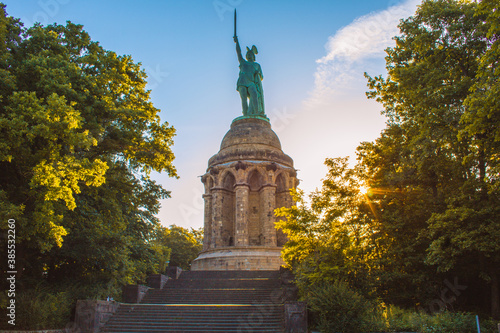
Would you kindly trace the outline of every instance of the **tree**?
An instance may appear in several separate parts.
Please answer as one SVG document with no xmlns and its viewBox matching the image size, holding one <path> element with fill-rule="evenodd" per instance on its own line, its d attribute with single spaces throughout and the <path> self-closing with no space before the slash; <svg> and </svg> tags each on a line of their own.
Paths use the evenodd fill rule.
<svg viewBox="0 0 500 333">
<path fill-rule="evenodd" d="M 202 239 L 203 231 L 200 229 L 193 229 L 189 230 L 180 226 L 172 225 L 170 227 L 164 229 L 160 241 L 163 245 L 171 249 L 171 254 L 169 266 L 176 266 L 180 267 L 184 270 L 190 270 L 191 262 L 196 259 L 202 248 Z"/>
<path fill-rule="evenodd" d="M 367 296 L 374 286 L 375 279 L 367 273 L 377 264 L 367 258 L 378 257 L 377 238 L 372 231 L 376 222 L 371 215 L 369 207 L 360 191 L 362 184 L 357 171 L 348 167 L 347 158 L 326 159 L 328 171 L 321 190 L 317 190 L 309 195 L 309 203 L 305 200 L 303 192 L 299 190 L 291 190 L 296 204 L 289 208 L 280 208 L 276 210 L 276 215 L 287 219 L 278 221 L 276 225 L 286 233 L 289 239 L 284 248 L 283 257 L 288 266 L 295 271 L 299 287 L 304 293 L 311 286 L 339 280 L 349 282 L 352 287 L 364 291 Z"/>
<path fill-rule="evenodd" d="M 159 222 L 155 215 L 158 211 L 160 199 L 169 197 L 169 193 L 149 178 L 150 171 L 163 172 L 177 178 L 171 147 L 175 130 L 167 122 L 161 123 L 158 109 L 151 103 L 144 70 L 128 56 L 119 56 L 94 42 L 81 26 L 70 22 L 65 25 L 35 26 L 25 29 L 20 21 L 6 15 L 5 5 L 0 4 L 0 213 L 4 233 L 7 219 L 15 219 L 18 282 L 28 288 L 35 281 L 44 281 L 53 286 L 60 286 L 72 278 L 72 285 L 81 284 L 86 298 L 110 292 L 117 293 L 119 285 L 144 279 L 146 273 L 161 270 L 161 263 L 168 259 L 168 249 L 157 242 Z"/>
<path fill-rule="evenodd" d="M 396 129 L 401 132 L 400 138 L 404 149 L 394 157 L 393 168 L 384 169 L 377 185 L 383 187 L 391 184 L 391 180 L 401 180 L 396 188 L 414 192 L 420 191 L 428 203 L 421 209 L 412 211 L 412 215 L 421 215 L 419 238 L 428 243 L 425 262 L 435 266 L 439 272 L 447 272 L 477 282 L 480 277 L 491 286 L 491 291 L 487 296 L 492 302 L 491 310 L 494 315 L 499 316 L 498 291 L 498 270 L 500 259 L 498 240 L 500 236 L 499 204 L 498 187 L 497 156 L 494 147 L 498 147 L 498 140 L 495 136 L 498 126 L 497 110 L 493 102 L 494 96 L 483 93 L 498 82 L 498 73 L 494 72 L 491 60 L 495 58 L 495 37 L 492 31 L 495 14 L 488 11 L 496 6 L 492 0 L 480 4 L 448 0 L 424 1 L 415 15 L 400 24 L 401 35 L 395 38 L 397 47 L 387 49 L 387 60 L 388 79 L 368 77 L 371 90 L 368 95 L 382 103 L 389 120 L 388 130 Z M 378 162 L 369 161 L 370 154 L 383 158 L 380 153 L 365 145 L 362 149 L 363 163 L 368 163 L 371 171 L 380 171 Z"/>
<path fill-rule="evenodd" d="M 367 173 L 365 164 L 352 168 L 348 167 L 348 158 L 335 158 L 325 160 L 328 170 L 321 189 L 310 194 L 307 201 L 301 191 L 293 191 L 296 204 L 289 208 L 281 208 L 276 211 L 276 215 L 287 217 L 276 225 L 287 234 L 289 240 L 284 247 L 283 256 L 288 266 L 292 268 L 296 275 L 299 288 L 305 297 L 310 294 L 309 289 L 338 281 L 347 282 L 352 289 L 361 293 L 369 299 L 379 298 L 388 303 L 410 306 L 431 295 L 430 280 L 431 275 L 423 263 L 424 253 L 417 251 L 419 244 L 415 240 L 420 230 L 417 226 L 409 227 L 420 217 L 409 214 L 410 210 L 425 202 L 417 203 L 411 208 L 400 204 L 396 210 L 395 203 L 411 201 L 418 193 L 403 193 L 386 187 L 383 191 L 375 185 L 373 173 Z M 384 154 L 394 155 L 398 148 L 389 138 L 385 137 L 381 140 L 395 150 Z M 369 184 L 371 188 L 366 194 L 361 190 Z M 386 156 L 387 166 L 391 165 L 390 157 Z M 419 296 L 415 297 L 415 291 L 419 291 Z"/>
<path fill-rule="evenodd" d="M 287 220 L 277 223 L 290 237 L 284 249 L 284 258 L 298 275 L 299 286 L 317 282 L 344 281 L 367 297 L 378 297 L 388 303 L 409 307 L 424 307 L 437 299 L 447 309 L 480 310 L 499 316 L 498 278 L 500 263 L 500 237 L 498 165 L 499 132 L 498 113 L 498 2 L 486 0 L 480 3 L 449 0 L 427 0 L 422 3 L 414 16 L 400 22 L 400 35 L 395 37 L 396 47 L 386 49 L 387 77 L 366 75 L 370 89 L 367 95 L 381 103 L 388 120 L 386 128 L 377 140 L 360 144 L 357 151 L 358 163 L 352 169 L 338 159 L 326 160 L 329 170 L 321 190 L 311 194 L 309 205 L 300 192 L 296 193 L 297 206 L 277 211 Z M 446 280 L 458 281 L 469 288 L 459 299 L 442 296 Z M 356 189 L 363 185 L 370 188 L 365 197 L 360 196 Z M 484 306 L 486 299 L 492 306 Z"/>
<path fill-rule="evenodd" d="M 435 273 L 433 269 L 425 264 L 426 252 L 429 243 L 427 239 L 420 237 L 421 232 L 427 227 L 426 222 L 434 212 L 439 210 L 444 204 L 436 198 L 434 188 L 421 183 L 421 178 L 418 174 L 414 153 L 408 148 L 408 136 L 402 128 L 396 125 L 389 125 L 375 142 L 364 142 L 357 148 L 359 173 L 368 188 L 366 198 L 378 223 L 375 231 L 379 236 L 379 242 L 381 250 L 379 271 L 372 274 L 379 274 L 379 290 L 378 295 L 387 303 L 405 307 L 412 307 L 433 300 L 439 293 L 439 286 L 445 278 Z"/>
</svg>

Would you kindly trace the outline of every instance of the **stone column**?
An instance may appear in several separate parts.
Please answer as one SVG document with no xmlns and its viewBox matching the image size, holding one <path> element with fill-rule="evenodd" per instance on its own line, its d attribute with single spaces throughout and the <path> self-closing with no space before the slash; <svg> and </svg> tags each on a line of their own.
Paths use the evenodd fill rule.
<svg viewBox="0 0 500 333">
<path fill-rule="evenodd" d="M 213 187 L 212 190 L 211 211 L 212 209 L 211 224 L 211 236 L 209 248 L 214 248 L 222 246 L 222 234 L 221 236 L 222 228 L 222 210 L 223 204 L 222 200 L 223 194 L 221 193 L 225 190 L 222 188 L 217 188 Z"/>
<path fill-rule="evenodd" d="M 203 195 L 204 203 L 204 228 L 203 251 L 208 250 L 212 242 L 212 195 L 210 194 L 205 194 Z"/>
<path fill-rule="evenodd" d="M 249 206 L 249 184 L 245 183 L 239 183 L 235 185 L 235 196 L 236 212 L 235 217 L 234 240 L 234 246 L 248 246 L 249 242 L 248 226 Z"/>
<path fill-rule="evenodd" d="M 276 207 L 276 184 L 265 184 L 261 190 L 261 218 L 263 230 L 262 231 L 264 238 L 264 243 L 261 245 L 277 247 L 277 239 L 275 225 L 275 216 L 274 211 Z"/>
</svg>

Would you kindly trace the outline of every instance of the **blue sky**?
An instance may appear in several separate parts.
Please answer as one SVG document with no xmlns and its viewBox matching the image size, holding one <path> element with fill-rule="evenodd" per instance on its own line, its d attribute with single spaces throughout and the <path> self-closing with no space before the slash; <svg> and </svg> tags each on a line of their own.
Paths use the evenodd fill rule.
<svg viewBox="0 0 500 333">
<path fill-rule="evenodd" d="M 238 34 L 241 46 L 256 44 L 259 51 L 256 61 L 261 64 L 264 76 L 263 84 L 266 112 L 281 141 L 284 152 L 294 159 L 302 189 L 309 192 L 320 186 L 327 169 L 322 164 L 326 157 L 355 156 L 355 149 L 360 142 L 375 140 L 385 125 L 385 119 L 380 114 L 381 106 L 365 97 L 366 83 L 362 73 L 385 74 L 384 49 L 394 43 L 390 38 L 397 34 L 398 20 L 413 15 L 419 0 L 362 0 L 348 1 L 326 0 L 147 0 L 139 1 L 119 0 L 0 0 L 7 5 L 7 14 L 20 18 L 28 27 L 35 22 L 64 24 L 68 20 L 83 25 L 85 30 L 106 49 L 132 56 L 135 62 L 141 62 L 149 76 L 148 83 L 154 105 L 161 110 L 161 117 L 177 129 L 174 148 L 180 179 L 174 180 L 157 173 L 153 177 L 172 193 L 172 198 L 163 201 L 159 216 L 163 224 L 197 228 L 203 225 L 202 185 L 198 176 L 204 175 L 210 157 L 218 152 L 220 143 L 232 120 L 241 114 L 241 104 L 236 87 L 238 64 L 233 39 L 233 9 L 238 10 Z"/>
</svg>

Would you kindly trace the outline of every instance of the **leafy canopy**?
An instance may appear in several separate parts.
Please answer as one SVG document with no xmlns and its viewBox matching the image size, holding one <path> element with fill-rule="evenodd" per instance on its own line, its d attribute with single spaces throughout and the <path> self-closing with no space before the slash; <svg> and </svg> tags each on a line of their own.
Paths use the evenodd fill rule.
<svg viewBox="0 0 500 333">
<path fill-rule="evenodd" d="M 498 115 L 499 47 L 498 1 L 485 0 L 481 2 L 446 0 L 425 0 L 414 15 L 399 24 L 400 34 L 395 37 L 396 46 L 386 50 L 387 77 L 366 75 L 370 90 L 367 95 L 381 103 L 387 118 L 387 127 L 376 141 L 361 143 L 357 150 L 358 160 L 356 167 L 349 167 L 343 159 L 327 159 L 328 173 L 320 190 L 311 194 L 309 204 L 301 192 L 296 192 L 297 206 L 276 212 L 287 219 L 277 224 L 290 238 L 284 249 L 284 259 L 297 273 L 299 284 L 304 290 L 311 283 L 344 281 L 367 297 L 378 297 L 388 303 L 427 308 L 443 290 L 443 281 L 467 281 L 468 286 L 474 286 L 466 296 L 454 299 L 455 304 L 439 299 L 443 308 L 481 309 L 500 317 L 499 290 L 500 245 L 499 138 L 500 119 Z M 370 187 L 364 199 L 357 191 L 361 185 Z M 484 307 L 487 299 L 491 305 Z"/>
<path fill-rule="evenodd" d="M 7 15 L 4 4 L 0 4 L 0 209 L 1 229 L 7 228 L 7 219 L 16 219 L 18 282 L 26 288 L 44 282 L 49 290 L 72 290 L 78 298 L 117 296 L 121 285 L 144 280 L 147 274 L 164 270 L 171 251 L 159 241 L 161 230 L 157 216 L 161 199 L 170 197 L 170 193 L 150 179 L 151 172 L 165 172 L 172 177 L 177 177 L 172 149 L 175 128 L 160 120 L 160 111 L 151 103 L 144 70 L 127 55 L 121 56 L 105 49 L 90 37 L 81 25 L 69 22 L 65 25 L 32 26 L 25 29 L 19 20 Z"/>
</svg>

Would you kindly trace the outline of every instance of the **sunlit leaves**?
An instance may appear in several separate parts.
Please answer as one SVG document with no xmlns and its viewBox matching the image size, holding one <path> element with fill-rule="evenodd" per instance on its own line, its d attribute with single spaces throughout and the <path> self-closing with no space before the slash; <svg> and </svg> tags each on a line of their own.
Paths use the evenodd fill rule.
<svg viewBox="0 0 500 333">
<path fill-rule="evenodd" d="M 328 168 L 328 172 L 323 182 L 322 188 L 311 193 L 308 200 L 304 199 L 304 194 L 299 190 L 291 190 L 296 204 L 289 208 L 281 208 L 276 210 L 277 216 L 283 216 L 287 219 L 277 222 L 277 227 L 283 230 L 287 235 L 289 239 L 283 250 L 283 257 L 288 266 L 294 269 L 299 277 L 299 284 L 302 288 L 311 283 L 315 284 L 325 280 L 332 281 L 336 279 L 348 280 L 355 285 L 365 284 L 363 288 L 370 289 L 371 282 L 367 282 L 365 273 L 374 268 L 375 262 L 369 259 L 378 257 L 377 252 L 376 239 L 372 236 L 377 232 L 375 226 L 377 222 L 368 202 L 368 198 L 360 192 L 361 183 L 361 176 L 356 169 L 349 168 L 347 158 L 335 158 L 324 161 Z"/>
<path fill-rule="evenodd" d="M 396 46 L 386 50 L 387 77 L 366 75 L 370 89 L 367 95 L 383 105 L 389 123 L 376 141 L 361 143 L 358 149 L 358 164 L 350 169 L 338 159 L 326 160 L 329 170 L 321 190 L 314 191 L 307 201 L 302 193 L 296 198 L 298 206 L 278 211 L 288 219 L 277 224 L 290 236 L 283 253 L 286 262 L 295 269 L 304 285 L 313 281 L 341 279 L 360 289 L 370 286 L 372 292 L 388 302 L 410 307 L 433 299 L 432 291 L 448 273 L 474 280 L 485 295 L 495 302 L 491 308 L 499 314 L 498 295 L 490 294 L 480 277 L 491 284 L 491 292 L 498 292 L 500 254 L 499 241 L 500 237 L 499 132 L 499 46 L 498 1 L 486 0 L 480 1 L 429 0 L 422 2 L 414 16 L 400 22 L 400 35 L 395 37 Z M 362 184 L 370 188 L 364 197 L 355 191 Z M 477 305 L 482 304 L 477 295 L 470 295 Z"/>
<path fill-rule="evenodd" d="M 175 131 L 169 124 L 160 120 L 159 111 L 150 101 L 145 72 L 129 55 L 120 56 L 103 48 L 84 31 L 82 26 L 69 22 L 65 25 L 34 26 L 24 29 L 19 21 L 8 16 L 1 4 L 0 19 L 0 213 L 1 219 L 15 218 L 18 223 L 19 236 L 17 246 L 24 249 L 25 256 L 19 259 L 20 267 L 25 266 L 26 276 L 38 278 L 42 272 L 47 279 L 58 284 L 69 278 L 81 279 L 82 283 L 101 288 L 103 284 L 117 292 L 120 284 L 131 283 L 144 278 L 145 274 L 159 271 L 158 260 L 166 261 L 169 251 L 163 244 L 153 242 L 159 223 L 155 214 L 159 212 L 160 200 L 171 194 L 149 178 L 150 171 L 165 172 L 170 176 L 177 177 L 171 148 Z"/>
<path fill-rule="evenodd" d="M 171 250 L 170 255 L 170 259 L 169 266 L 177 266 L 189 271 L 191 263 L 198 255 L 202 248 L 202 231 L 193 229 L 189 230 L 180 226 L 172 225 L 168 228 L 162 228 L 155 241 L 160 244 Z"/>
<path fill-rule="evenodd" d="M 461 274 L 474 277 L 497 276 L 500 257 L 498 242 L 500 223 L 498 216 L 498 142 L 497 135 L 500 124 L 498 117 L 498 93 L 496 88 L 500 73 L 495 73 L 499 57 L 494 45 L 498 43 L 498 19 L 498 1 L 466 2 L 449 0 L 423 1 L 414 16 L 400 23 L 401 35 L 396 37 L 396 46 L 387 50 L 387 61 L 388 78 L 367 76 L 370 89 L 368 96 L 382 103 L 389 120 L 388 127 L 376 142 L 364 144 L 359 149 L 362 165 L 373 175 L 372 186 L 391 188 L 397 191 L 380 199 L 382 214 L 389 235 L 402 235 L 398 230 L 405 227 L 410 238 L 399 238 L 398 245 L 409 258 L 414 250 L 416 260 L 408 266 L 416 268 L 424 262 L 443 272 L 462 270 Z M 493 301 L 499 297 L 492 294 Z"/>
<path fill-rule="evenodd" d="M 88 186 L 101 186 L 105 181 L 104 175 L 108 167 L 105 162 L 95 159 L 92 163 L 86 159 L 78 161 L 72 156 L 65 156 L 60 160 L 53 163 L 48 163 L 45 159 L 33 168 L 34 174 L 31 183 L 31 188 L 43 187 L 46 191 L 44 199 L 48 201 L 52 201 L 63 200 L 70 211 L 76 207 L 75 199 L 73 194 L 79 194 L 81 191 L 79 183 L 81 181 Z"/>
</svg>

